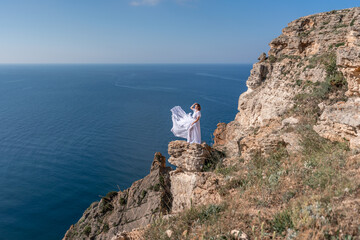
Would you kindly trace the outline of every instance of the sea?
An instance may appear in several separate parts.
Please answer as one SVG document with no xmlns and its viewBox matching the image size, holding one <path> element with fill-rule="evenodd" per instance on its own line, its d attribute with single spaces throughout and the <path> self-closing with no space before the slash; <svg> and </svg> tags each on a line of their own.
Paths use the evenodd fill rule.
<svg viewBox="0 0 360 240">
<path fill-rule="evenodd" d="M 172 125 L 170 108 L 180 106 L 187 112 L 191 112 L 190 107 L 194 102 L 200 103 L 202 108 L 201 128 L 203 141 L 211 145 L 213 141 L 213 132 L 219 122 L 231 122 L 237 113 L 238 96 L 247 89 L 246 84 L 251 68 L 249 64 L 72 64 L 57 64 L 39 65 L 15 64 L 13 65 L 0 65 L 0 240 L 18 240 L 29 239 L 44 240 L 61 239 L 70 225 L 76 223 L 84 211 L 92 202 L 97 201 L 109 191 L 123 190 L 131 186 L 132 182 L 148 175 L 155 151 L 160 152 L 168 158 L 167 150 L 168 142 L 180 139 L 174 137 L 170 130 Z"/>
</svg>

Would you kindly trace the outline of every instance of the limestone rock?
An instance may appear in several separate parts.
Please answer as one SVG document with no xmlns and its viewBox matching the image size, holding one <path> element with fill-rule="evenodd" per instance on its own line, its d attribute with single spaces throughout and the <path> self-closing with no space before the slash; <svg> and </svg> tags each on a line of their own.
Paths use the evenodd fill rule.
<svg viewBox="0 0 360 240">
<path fill-rule="evenodd" d="M 226 142 L 226 128 L 227 124 L 225 123 L 218 123 L 216 128 L 213 134 L 214 136 L 214 145 L 224 145 Z"/>
<path fill-rule="evenodd" d="M 298 119 L 293 117 L 291 117 L 284 119 L 282 122 L 282 127 L 285 127 L 294 125 L 298 124 L 299 120 Z"/>
<path fill-rule="evenodd" d="M 229 157 L 234 156 L 240 156 L 241 154 L 240 146 L 240 142 L 243 137 L 247 135 L 247 131 L 240 127 L 240 125 L 237 121 L 233 121 L 227 124 L 223 123 L 218 123 L 217 128 L 214 133 L 214 143 L 213 148 L 224 153 Z"/>
<path fill-rule="evenodd" d="M 360 136 L 356 136 L 358 137 L 351 138 L 350 141 L 350 146 L 349 144 L 350 149 L 353 149 L 356 153 L 360 153 Z"/>
<path fill-rule="evenodd" d="M 143 228 L 141 229 L 133 229 L 132 231 L 128 232 L 123 232 L 116 234 L 113 238 L 112 236 L 111 240 L 147 240 L 144 229 Z"/>
<path fill-rule="evenodd" d="M 170 172 L 171 186 L 171 192 L 173 197 L 172 208 L 172 213 L 180 212 L 185 209 L 189 209 L 191 205 L 195 206 L 200 205 L 220 202 L 221 198 L 217 190 L 218 185 L 221 177 L 212 172 L 191 172 L 173 171 Z"/>
<path fill-rule="evenodd" d="M 248 238 L 247 234 L 246 234 L 243 232 L 235 229 L 231 231 L 230 234 L 232 236 L 233 236 L 235 240 L 248 240 Z"/>
<path fill-rule="evenodd" d="M 201 172 L 206 161 L 216 161 L 216 151 L 204 143 L 202 144 L 190 144 L 184 141 L 174 141 L 169 143 L 168 150 L 170 157 L 169 162 L 177 167 L 176 171 L 170 171 L 171 192 L 173 199 L 171 213 L 177 213 L 185 209 L 189 209 L 192 203 L 193 206 L 219 202 L 221 198 L 217 190 L 220 177 L 212 172 Z"/>
<path fill-rule="evenodd" d="M 359 147 L 360 127 L 360 98 L 352 98 L 345 102 L 340 102 L 330 106 L 326 106 L 322 114 L 318 123 L 314 128 L 315 131 L 319 133 L 322 137 L 326 138 L 332 141 L 339 141 L 350 140 L 351 148 L 356 149 Z"/>
<path fill-rule="evenodd" d="M 200 144 L 191 144 L 185 141 L 176 140 L 178 141 L 173 141 L 169 143 L 168 148 L 168 152 L 170 156 L 168 162 L 184 170 L 189 171 L 202 171 L 203 167 L 206 160 L 212 158 L 212 150 L 206 143 Z"/>
<path fill-rule="evenodd" d="M 282 141 L 285 143 L 286 149 L 289 154 L 295 154 L 299 153 L 302 149 L 300 142 L 301 137 L 295 132 L 285 132 L 281 134 Z"/>
<path fill-rule="evenodd" d="M 261 62 L 262 62 L 266 60 L 267 59 L 266 55 L 267 54 L 263 52 L 259 57 L 258 59 L 260 63 Z"/>
<path fill-rule="evenodd" d="M 173 231 L 169 229 L 165 231 L 166 234 L 170 239 L 173 233 Z"/>
<path fill-rule="evenodd" d="M 215 148 L 225 152 L 229 156 L 239 156 L 244 153 L 248 153 L 254 147 L 263 150 L 274 145 L 280 136 L 276 134 L 269 134 L 268 127 L 274 122 L 279 122 L 294 106 L 295 102 L 294 97 L 307 91 L 306 84 L 320 84 L 326 80 L 327 76 L 326 66 L 320 61 L 330 52 L 335 53 L 338 70 L 345 76 L 348 88 L 346 95 L 350 98 L 343 109 L 335 110 L 333 106 L 326 106 L 330 103 L 323 103 L 319 109 L 324 112 L 315 128 L 319 134 L 331 140 L 348 139 L 352 148 L 357 148 L 358 142 L 358 128 L 350 121 L 356 121 L 359 111 L 356 106 L 350 106 L 360 98 L 360 7 L 342 10 L 316 14 L 299 18 L 291 22 L 283 30 L 281 35 L 270 42 L 270 48 L 267 59 L 262 57 L 254 64 L 247 82 L 248 90 L 239 97 L 237 114 L 234 121 L 228 124 L 220 124 L 215 132 Z M 292 141 L 294 136 L 289 135 L 284 137 L 283 141 L 287 142 L 287 149 L 292 151 L 297 148 L 296 142 Z M 265 134 L 253 135 L 254 130 L 259 133 L 264 130 Z M 267 141 L 259 139 L 265 136 L 269 136 Z M 284 125 L 293 124 L 285 120 Z M 340 119 L 341 115 L 345 116 Z"/>
</svg>

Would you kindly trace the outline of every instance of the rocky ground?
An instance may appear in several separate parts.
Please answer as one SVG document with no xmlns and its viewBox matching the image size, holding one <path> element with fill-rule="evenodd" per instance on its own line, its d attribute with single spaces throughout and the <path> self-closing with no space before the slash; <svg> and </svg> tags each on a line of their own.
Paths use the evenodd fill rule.
<svg viewBox="0 0 360 240">
<path fill-rule="evenodd" d="M 360 7 L 305 16 L 289 23 L 280 36 L 272 41 L 268 55 L 262 54 L 254 65 L 247 83 L 248 90 L 240 96 L 238 106 L 239 112 L 231 123 L 219 123 L 214 133 L 214 143 L 212 147 L 205 144 L 189 144 L 183 141 L 169 142 L 169 162 L 178 167 L 175 171 L 165 166 L 165 159 L 160 153 L 156 153 L 150 174 L 123 192 L 112 192 L 88 208 L 80 220 L 68 230 L 64 239 L 360 239 Z"/>
</svg>

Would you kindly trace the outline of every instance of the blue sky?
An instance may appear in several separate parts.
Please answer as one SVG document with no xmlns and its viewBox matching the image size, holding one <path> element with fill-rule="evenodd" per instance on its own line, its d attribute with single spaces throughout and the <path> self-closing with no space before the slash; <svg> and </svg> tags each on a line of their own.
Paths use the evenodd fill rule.
<svg viewBox="0 0 360 240">
<path fill-rule="evenodd" d="M 249 1 L 241 0 L 30 0 L 0 0 L 0 63 L 253 63 L 262 52 L 268 52 L 268 43 L 280 34 L 282 29 L 291 21 L 299 17 L 320 12 L 360 6 L 359 0 L 256 0 Z"/>
</svg>

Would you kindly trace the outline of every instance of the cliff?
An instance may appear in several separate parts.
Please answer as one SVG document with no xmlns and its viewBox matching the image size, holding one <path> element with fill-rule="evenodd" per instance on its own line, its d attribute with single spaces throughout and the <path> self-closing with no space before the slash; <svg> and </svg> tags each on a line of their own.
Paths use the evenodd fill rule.
<svg viewBox="0 0 360 240">
<path fill-rule="evenodd" d="M 212 147 L 205 144 L 189 144 L 183 141 L 169 142 L 169 162 L 178 167 L 174 171 L 165 165 L 165 159 L 160 153 L 156 154 L 150 174 L 123 192 L 111 192 L 98 203 L 93 203 L 78 222 L 70 228 L 64 239 L 259 239 L 360 239 L 360 7 L 305 16 L 289 23 L 280 36 L 271 41 L 268 54 L 263 53 L 254 65 L 247 82 L 248 90 L 239 96 L 238 113 L 231 123 L 219 123 L 214 133 L 214 143 Z"/>
<path fill-rule="evenodd" d="M 174 141 L 169 144 L 170 163 L 178 167 L 173 172 L 171 167 L 165 167 L 165 157 L 156 152 L 154 158 L 149 175 L 133 183 L 131 187 L 123 191 L 115 192 L 110 192 L 98 202 L 92 203 L 77 223 L 71 226 L 65 235 L 63 240 L 70 239 L 118 239 L 135 235 L 135 239 L 141 239 L 141 233 L 136 232 L 128 233 L 135 229 L 146 226 L 156 219 L 166 215 L 175 214 L 193 206 L 203 205 L 204 204 L 220 202 L 220 194 L 215 190 L 219 182 L 219 177 L 215 173 L 203 171 L 206 164 L 217 162 L 220 156 L 218 152 L 205 144 L 190 144 L 183 141 Z"/>
<path fill-rule="evenodd" d="M 288 121 L 301 121 L 309 114 L 313 114 L 310 124 L 314 125 L 314 130 L 324 137 L 334 141 L 349 141 L 351 149 L 360 150 L 360 137 L 359 132 L 360 120 L 359 116 L 360 76 L 360 8 L 354 8 L 317 14 L 300 18 L 290 23 L 283 29 L 282 34 L 270 43 L 271 48 L 267 57 L 263 55 L 260 61 L 254 64 L 247 82 L 248 90 L 240 96 L 238 106 L 239 111 L 234 121 L 228 124 L 220 124 L 215 131 L 215 146 L 219 149 L 226 151 L 228 156 L 247 155 L 251 151 L 259 150 L 263 153 L 269 152 L 280 143 L 286 144 L 289 148 L 297 143 L 293 142 L 297 137 L 290 133 L 282 134 L 281 130 Z M 299 111 L 302 105 L 315 105 L 312 113 Z M 260 137 L 254 137 L 259 133 L 263 135 Z M 292 119 L 284 120 L 288 117 L 293 117 Z M 265 131 L 270 128 L 271 132 Z"/>
</svg>

